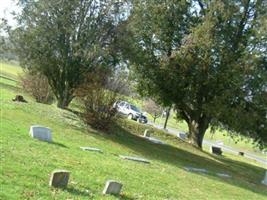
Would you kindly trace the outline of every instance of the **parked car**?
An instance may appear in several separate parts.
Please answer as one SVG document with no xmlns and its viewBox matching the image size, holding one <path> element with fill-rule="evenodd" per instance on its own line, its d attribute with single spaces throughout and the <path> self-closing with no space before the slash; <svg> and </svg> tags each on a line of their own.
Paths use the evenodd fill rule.
<svg viewBox="0 0 267 200">
<path fill-rule="evenodd" d="M 125 115 L 130 119 L 137 121 L 141 123 L 147 123 L 147 118 L 136 106 L 129 103 L 125 101 L 118 101 L 114 103 L 114 106 L 119 113 Z"/>
</svg>

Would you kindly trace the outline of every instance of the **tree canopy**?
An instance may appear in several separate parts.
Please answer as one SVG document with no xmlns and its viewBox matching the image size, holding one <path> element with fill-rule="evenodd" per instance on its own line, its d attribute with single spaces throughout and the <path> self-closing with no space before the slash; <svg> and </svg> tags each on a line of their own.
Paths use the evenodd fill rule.
<svg viewBox="0 0 267 200">
<path fill-rule="evenodd" d="M 115 65 L 116 60 L 110 46 L 113 40 L 116 26 L 121 18 L 119 14 L 119 3 L 113 3 L 116 1 L 104 0 L 99 1 L 95 0 L 61 0 L 57 1 L 51 0 L 30 0 L 28 1 L 20 1 L 22 8 L 22 12 L 17 18 L 20 26 L 11 32 L 13 43 L 16 44 L 16 49 L 21 65 L 27 69 L 40 72 L 46 76 L 53 91 L 58 101 L 58 107 L 64 108 L 68 106 L 71 101 L 74 97 L 74 91 L 85 79 L 87 73 L 99 67 L 104 67 L 108 69 Z"/>
<path fill-rule="evenodd" d="M 120 43 L 124 56 L 130 63 L 132 68 L 135 72 L 140 85 L 139 90 L 144 95 L 153 97 L 166 104 L 173 105 L 178 117 L 186 121 L 189 129 L 189 137 L 192 144 L 198 147 L 202 147 L 202 141 L 205 133 L 208 128 L 224 127 L 234 134 L 239 134 L 249 136 L 262 147 L 267 143 L 267 100 L 266 96 L 267 86 L 267 40 L 265 31 L 267 27 L 266 2 L 261 0 L 227 1 L 216 0 L 212 1 L 189 1 L 185 0 L 177 1 L 172 0 L 168 1 L 162 0 L 155 1 L 143 0 L 141 1 L 132 1 L 132 9 L 130 17 L 121 27 L 121 38 Z"/>
</svg>

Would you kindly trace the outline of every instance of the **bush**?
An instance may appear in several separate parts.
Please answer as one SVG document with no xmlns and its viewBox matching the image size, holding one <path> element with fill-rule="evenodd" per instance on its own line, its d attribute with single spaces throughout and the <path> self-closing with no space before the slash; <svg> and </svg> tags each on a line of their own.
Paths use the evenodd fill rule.
<svg viewBox="0 0 267 200">
<path fill-rule="evenodd" d="M 54 98 L 52 91 L 49 85 L 48 81 L 46 77 L 38 73 L 32 73 L 27 71 L 22 75 L 20 77 L 20 82 L 24 90 L 28 93 L 35 98 L 36 102 L 41 103 L 50 104 L 53 102 Z"/>
<path fill-rule="evenodd" d="M 110 77 L 109 74 L 102 71 L 98 71 L 88 75 L 87 80 L 81 87 L 77 90 L 76 95 L 81 103 L 83 108 L 83 112 L 82 117 L 85 122 L 94 128 L 104 130 L 108 130 L 111 124 L 116 113 L 116 109 L 112 106 L 117 99 L 119 90 L 122 88 L 120 82 L 117 78 L 115 79 Z"/>
</svg>

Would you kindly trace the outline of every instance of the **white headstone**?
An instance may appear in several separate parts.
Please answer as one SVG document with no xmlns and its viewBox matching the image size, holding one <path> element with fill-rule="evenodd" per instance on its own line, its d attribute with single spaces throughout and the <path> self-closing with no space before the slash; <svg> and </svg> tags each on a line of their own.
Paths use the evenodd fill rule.
<svg viewBox="0 0 267 200">
<path fill-rule="evenodd" d="M 93 151 L 101 153 L 103 153 L 103 151 L 97 148 L 89 147 L 80 147 L 82 150 L 87 151 Z"/>
<path fill-rule="evenodd" d="M 119 155 L 120 158 L 128 160 L 136 161 L 137 162 L 149 163 L 151 162 L 147 160 L 142 158 L 137 157 L 133 157 L 127 156 Z"/>
<path fill-rule="evenodd" d="M 265 171 L 265 176 L 263 180 L 262 179 L 262 184 L 267 185 L 267 171 Z"/>
<path fill-rule="evenodd" d="M 31 136 L 31 137 L 41 140 L 41 141 L 52 142 L 52 133 L 51 129 L 37 125 L 34 125 L 30 127 L 30 132 L 29 132 Z"/>
<path fill-rule="evenodd" d="M 104 186 L 103 194 L 108 194 L 119 195 L 122 187 L 122 184 L 116 181 L 110 180 L 109 179 L 106 183 L 105 188 Z"/>
</svg>

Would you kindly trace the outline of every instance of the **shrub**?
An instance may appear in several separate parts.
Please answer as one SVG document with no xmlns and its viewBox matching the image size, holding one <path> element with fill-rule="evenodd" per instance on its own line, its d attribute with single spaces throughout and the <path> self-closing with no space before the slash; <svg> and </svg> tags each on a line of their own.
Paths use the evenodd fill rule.
<svg viewBox="0 0 267 200">
<path fill-rule="evenodd" d="M 118 94 L 122 87 L 118 78 L 110 77 L 110 74 L 99 70 L 92 73 L 87 76 L 87 81 L 76 91 L 76 95 L 81 103 L 83 108 L 83 112 L 82 117 L 85 122 L 94 128 L 104 130 L 109 130 L 110 125 L 113 120 L 117 110 L 113 106 L 114 102 L 118 99 Z"/>
<path fill-rule="evenodd" d="M 41 103 L 50 104 L 53 102 L 54 98 L 52 91 L 49 85 L 48 81 L 46 77 L 38 73 L 32 73 L 28 71 L 21 75 L 20 78 L 20 82 L 24 90 L 28 93 L 35 98 L 36 102 Z"/>
</svg>

